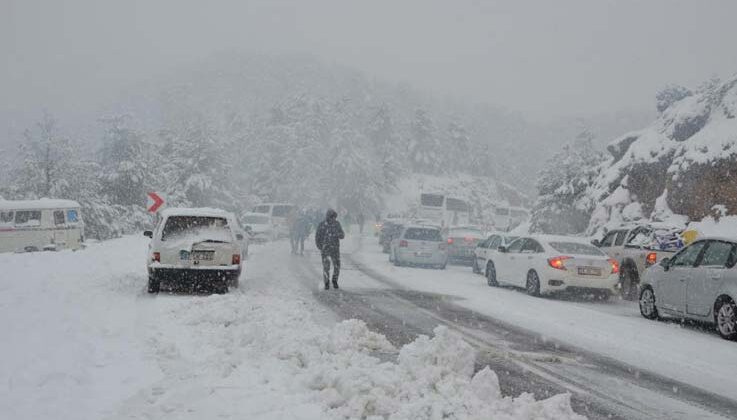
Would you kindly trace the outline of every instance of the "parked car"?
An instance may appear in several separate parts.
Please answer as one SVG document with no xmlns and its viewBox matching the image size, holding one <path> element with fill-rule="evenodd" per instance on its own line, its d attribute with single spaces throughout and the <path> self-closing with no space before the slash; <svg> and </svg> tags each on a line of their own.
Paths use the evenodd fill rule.
<svg viewBox="0 0 737 420">
<path fill-rule="evenodd" d="M 619 286 L 623 297 L 632 300 L 637 298 L 639 283 L 646 269 L 656 264 L 664 258 L 671 258 L 677 250 L 683 247 L 683 242 L 680 237 L 681 229 L 669 225 L 653 223 L 628 226 L 609 231 L 601 240 L 591 242 L 620 263 L 620 281 Z"/>
<path fill-rule="evenodd" d="M 67 249 L 77 250 L 83 247 L 84 237 L 84 223 L 82 217 L 80 204 L 70 200 L 49 199 L 14 201 L 0 199 L 0 252 L 20 252 L 47 251 Z"/>
<path fill-rule="evenodd" d="M 423 225 L 408 225 L 402 229 L 400 235 L 392 240 L 390 247 L 390 255 L 389 259 L 397 266 L 407 265 L 430 266 L 441 269 L 445 269 L 448 261 L 447 244 L 442 235 L 439 227 Z"/>
<path fill-rule="evenodd" d="M 289 228 L 290 218 L 297 214 L 298 209 L 295 205 L 287 203 L 263 203 L 252 208 L 252 212 L 257 213 L 264 214 L 270 217 L 272 223 L 277 237 L 280 238 L 284 238 L 289 237 Z"/>
<path fill-rule="evenodd" d="M 517 238 L 507 246 L 501 246 L 498 253 L 489 260 L 487 272 L 487 281 L 490 286 L 505 285 L 524 287 L 528 294 L 535 296 L 562 291 L 577 291 L 595 294 L 602 299 L 609 299 L 618 281 L 619 265 L 617 261 L 610 258 L 600 250 L 581 239 L 561 236 L 534 235 Z"/>
<path fill-rule="evenodd" d="M 463 264 L 471 266 L 474 264 L 475 256 L 474 252 L 478 243 L 484 238 L 485 234 L 481 229 L 471 226 L 462 226 L 458 227 L 452 227 L 448 229 L 447 238 L 449 263 Z"/>
<path fill-rule="evenodd" d="M 250 238 L 254 243 L 263 243 L 269 241 L 273 241 L 277 239 L 277 233 L 274 225 L 271 219 L 271 217 L 266 214 L 256 213 L 245 213 L 241 218 L 244 227 Z"/>
<path fill-rule="evenodd" d="M 474 273 L 481 274 L 486 274 L 488 262 L 498 251 L 498 247 L 508 245 L 513 241 L 519 237 L 496 233 L 491 235 L 486 239 L 478 243 L 474 251 L 475 258 L 472 267 Z"/>
<path fill-rule="evenodd" d="M 401 234 L 404 224 L 394 221 L 385 221 L 380 232 L 379 239 L 379 243 L 382 247 L 382 252 L 387 254 L 390 252 L 391 244 L 392 240 Z"/>
<path fill-rule="evenodd" d="M 188 282 L 203 283 L 214 288 L 217 293 L 226 293 L 229 287 L 237 287 L 242 269 L 243 245 L 244 236 L 239 231 L 238 222 L 233 214 L 217 209 L 170 208 L 161 211 L 159 221 L 153 231 L 147 231 L 143 234 L 151 239 L 147 262 L 149 293 L 159 293 L 161 282 Z"/>
<path fill-rule="evenodd" d="M 714 324 L 721 337 L 732 340 L 737 339 L 737 307 L 735 303 L 737 296 L 737 241 L 733 238 L 705 238 L 694 242 L 680 251 L 671 258 L 664 258 L 659 265 L 648 269 L 645 274 L 641 288 L 639 305 L 641 313 L 645 318 L 656 319 L 663 315 L 696 320 Z"/>
</svg>

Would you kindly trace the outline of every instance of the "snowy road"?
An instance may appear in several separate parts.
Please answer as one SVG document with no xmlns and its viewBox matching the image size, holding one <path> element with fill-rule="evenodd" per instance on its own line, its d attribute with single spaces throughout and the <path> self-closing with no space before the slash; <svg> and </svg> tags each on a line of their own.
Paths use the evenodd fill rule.
<svg viewBox="0 0 737 420">
<path fill-rule="evenodd" d="M 633 302 L 590 302 L 584 299 L 538 299 L 515 290 L 488 288 L 483 277 L 472 274 L 468 268 L 454 267 L 441 271 L 391 266 L 372 237 L 355 238 L 346 248 L 346 268 L 343 272 L 343 291 L 326 293 L 320 290 L 319 280 L 314 283 L 314 295 L 342 317 L 361 319 L 399 345 L 412 340 L 418 334 L 429 334 L 437 324 L 445 325 L 458 332 L 481 351 L 480 365 L 490 365 L 500 376 L 502 388 L 506 393 L 532 392 L 541 397 L 567 391 L 574 395 L 574 406 L 578 412 L 593 418 L 661 418 L 676 419 L 737 418 L 737 399 L 735 367 L 730 361 L 735 351 L 734 344 L 722 340 L 714 334 L 665 322 L 658 323 L 642 319 Z M 318 256 L 313 256 L 308 263 L 291 264 L 300 278 L 320 279 Z"/>
<path fill-rule="evenodd" d="M 347 239 L 341 290 L 322 291 L 319 256 L 290 257 L 285 243 L 253 247 L 241 288 L 226 295 L 161 294 L 153 297 L 145 292 L 145 237 L 125 237 L 74 253 L 0 254 L 0 317 L 5 320 L 0 349 L 0 413 L 11 419 L 187 419 L 222 418 L 295 419 L 344 418 L 393 414 L 400 418 L 426 418 L 449 411 L 461 418 L 576 418 L 571 409 L 590 418 L 658 419 L 737 418 L 735 366 L 730 357 L 737 349 L 715 335 L 687 327 L 641 320 L 632 304 L 534 299 L 517 291 L 488 288 L 482 278 L 459 266 L 442 271 L 392 267 L 371 237 Z M 415 341 L 421 333 L 435 338 Z M 573 395 L 570 406 L 563 391 Z M 534 392 L 537 402 L 523 392 Z"/>
</svg>

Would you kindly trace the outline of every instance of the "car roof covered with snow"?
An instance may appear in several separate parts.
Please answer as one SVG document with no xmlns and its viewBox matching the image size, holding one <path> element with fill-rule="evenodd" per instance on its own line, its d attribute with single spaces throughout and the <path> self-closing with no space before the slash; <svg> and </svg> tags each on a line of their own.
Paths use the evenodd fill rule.
<svg viewBox="0 0 737 420">
<path fill-rule="evenodd" d="M 533 235 L 521 236 L 522 237 L 528 237 L 539 241 L 544 243 L 557 242 L 567 242 L 578 243 L 582 244 L 591 245 L 590 241 L 583 237 L 566 236 L 560 235 L 534 234 Z"/>
<path fill-rule="evenodd" d="M 77 202 L 72 200 L 43 198 L 38 200 L 0 200 L 0 210 L 30 210 L 55 209 L 78 208 L 82 206 Z"/>
<path fill-rule="evenodd" d="M 220 217 L 228 219 L 236 219 L 233 213 L 221 209 L 213 208 L 166 208 L 159 213 L 162 218 L 174 216 L 191 216 L 214 217 Z"/>
</svg>

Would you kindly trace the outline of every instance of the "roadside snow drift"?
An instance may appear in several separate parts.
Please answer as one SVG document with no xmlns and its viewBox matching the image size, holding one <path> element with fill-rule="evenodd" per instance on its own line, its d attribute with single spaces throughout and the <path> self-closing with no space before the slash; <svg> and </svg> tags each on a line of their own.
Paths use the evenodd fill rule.
<svg viewBox="0 0 737 420">
<path fill-rule="evenodd" d="M 370 331 L 362 321 L 350 320 L 336 324 L 313 299 L 311 294 L 279 261 L 285 251 L 276 245 L 257 248 L 248 262 L 242 288 L 227 295 L 168 295 L 150 296 L 145 293 L 145 239 L 130 237 L 91 246 L 84 251 L 0 256 L 4 274 L 0 283 L 0 314 L 6 325 L 0 356 L 0 413 L 12 419 L 60 418 L 89 419 L 177 418 L 322 419 L 326 418 L 411 419 L 578 419 L 566 394 L 537 402 L 532 395 L 501 396 L 497 375 L 487 368 L 474 373 L 475 350 L 450 331 L 439 326 L 432 337 L 421 337 L 397 351 L 383 336 Z"/>
</svg>

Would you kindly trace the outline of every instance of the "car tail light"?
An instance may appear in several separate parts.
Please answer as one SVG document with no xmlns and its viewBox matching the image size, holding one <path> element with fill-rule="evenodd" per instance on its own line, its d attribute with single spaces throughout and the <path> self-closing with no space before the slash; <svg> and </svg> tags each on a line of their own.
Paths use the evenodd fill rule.
<svg viewBox="0 0 737 420">
<path fill-rule="evenodd" d="M 154 252 L 152 258 L 153 261 L 156 262 L 160 262 L 160 253 L 158 252 Z"/>
<path fill-rule="evenodd" d="M 613 259 L 608 259 L 609 264 L 610 262 L 611 268 L 611 274 L 618 274 L 619 272 L 619 263 L 617 260 Z"/>
<path fill-rule="evenodd" d="M 399 242 L 399 246 L 402 247 L 408 247 L 408 242 L 406 240 L 402 240 Z"/>
<path fill-rule="evenodd" d="M 448 238 L 447 241 L 448 244 L 451 245 L 453 244 L 454 240 L 453 238 Z"/>
<path fill-rule="evenodd" d="M 548 263 L 551 268 L 562 270 L 566 270 L 566 268 L 564 264 L 565 261 L 571 258 L 572 257 L 564 256 L 556 256 L 558 257 L 553 257 L 548 259 Z"/>
<path fill-rule="evenodd" d="M 241 255 L 239 254 L 233 254 L 232 257 L 232 265 L 239 265 L 241 261 Z"/>
<path fill-rule="evenodd" d="M 655 265 L 657 262 L 657 253 L 653 252 L 649 253 L 648 253 L 646 257 L 646 265 L 651 266 L 651 265 Z"/>
</svg>

